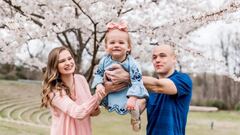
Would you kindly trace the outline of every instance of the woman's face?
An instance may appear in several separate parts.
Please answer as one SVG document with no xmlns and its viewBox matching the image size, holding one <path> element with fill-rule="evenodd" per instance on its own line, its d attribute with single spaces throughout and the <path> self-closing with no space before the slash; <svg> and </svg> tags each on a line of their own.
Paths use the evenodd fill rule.
<svg viewBox="0 0 240 135">
<path fill-rule="evenodd" d="M 72 56 L 68 50 L 62 50 L 64 51 L 60 52 L 58 62 L 58 70 L 60 74 L 64 75 L 73 74 L 75 70 L 75 64 L 74 60 Z"/>
</svg>

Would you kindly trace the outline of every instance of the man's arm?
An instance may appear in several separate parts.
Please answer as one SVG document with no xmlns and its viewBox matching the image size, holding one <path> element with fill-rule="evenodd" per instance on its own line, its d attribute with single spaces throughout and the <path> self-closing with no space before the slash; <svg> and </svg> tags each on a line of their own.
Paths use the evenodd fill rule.
<svg viewBox="0 0 240 135">
<path fill-rule="evenodd" d="M 130 78 L 129 73 L 124 70 L 120 65 L 116 64 L 112 66 L 114 66 L 115 70 L 107 72 L 108 77 L 111 78 L 112 82 L 109 82 L 105 81 L 104 85 L 106 89 L 107 92 L 113 92 L 119 90 L 119 88 L 122 88 L 127 86 L 127 81 L 128 82 L 130 82 Z M 168 94 L 172 95 L 177 94 L 177 89 L 175 85 L 171 80 L 166 78 L 162 79 L 157 79 L 152 77 L 144 76 L 142 77 L 144 84 L 144 86 L 149 90 L 151 90 L 157 93 L 161 93 Z M 119 82 L 126 82 L 126 83 L 123 83 L 119 84 Z M 119 85 L 116 85 L 117 84 Z"/>
<path fill-rule="evenodd" d="M 171 80 L 166 78 L 158 79 L 151 77 L 147 76 L 143 76 L 143 79 L 144 85 L 147 89 L 157 93 L 161 93 L 166 94 L 173 95 L 177 94 L 177 89 L 175 85 Z"/>
</svg>

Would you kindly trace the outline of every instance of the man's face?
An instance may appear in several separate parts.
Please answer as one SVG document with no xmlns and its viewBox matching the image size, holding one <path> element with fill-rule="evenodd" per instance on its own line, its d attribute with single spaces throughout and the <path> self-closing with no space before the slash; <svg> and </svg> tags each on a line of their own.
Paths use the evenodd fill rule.
<svg viewBox="0 0 240 135">
<path fill-rule="evenodd" d="M 152 62 L 154 67 L 157 74 L 166 75 L 168 75 L 174 68 L 176 61 L 175 55 L 172 48 L 170 46 L 166 45 L 160 45 L 162 46 L 158 46 L 153 49 L 152 56 Z"/>
</svg>

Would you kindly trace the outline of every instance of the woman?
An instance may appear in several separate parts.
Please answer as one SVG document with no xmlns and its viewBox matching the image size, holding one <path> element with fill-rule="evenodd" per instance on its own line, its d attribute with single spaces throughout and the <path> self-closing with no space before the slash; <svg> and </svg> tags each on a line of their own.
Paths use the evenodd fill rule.
<svg viewBox="0 0 240 135">
<path fill-rule="evenodd" d="M 42 107 L 49 107 L 52 115 L 51 135 L 92 135 L 91 127 L 90 116 L 95 116 L 100 113 L 99 106 L 99 102 L 108 94 L 104 91 L 98 91 L 92 96 L 89 89 L 89 86 L 86 80 L 83 76 L 78 74 L 74 74 L 75 68 L 75 64 L 73 56 L 67 48 L 63 47 L 57 47 L 51 51 L 48 57 L 48 61 L 45 73 L 44 74 L 42 94 Z"/>
</svg>

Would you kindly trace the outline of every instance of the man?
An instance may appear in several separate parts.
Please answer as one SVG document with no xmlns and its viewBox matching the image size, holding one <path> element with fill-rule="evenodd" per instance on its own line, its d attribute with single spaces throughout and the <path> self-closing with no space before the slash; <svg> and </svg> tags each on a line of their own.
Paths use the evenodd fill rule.
<svg viewBox="0 0 240 135">
<path fill-rule="evenodd" d="M 148 121 L 147 128 L 147 135 L 185 135 L 185 131 L 187 119 L 188 112 L 192 94 L 192 82 L 190 78 L 187 74 L 182 73 L 175 70 L 176 58 L 173 48 L 169 45 L 161 45 L 153 48 L 152 55 L 152 62 L 156 72 L 158 76 L 158 78 L 143 76 L 143 81 L 145 86 L 149 91 L 149 99 L 147 105 L 147 117 Z M 129 80 L 127 75 L 120 66 L 116 66 L 117 70 L 111 72 L 107 72 L 106 75 L 111 78 L 112 82 L 116 84 L 125 80 Z"/>
</svg>

